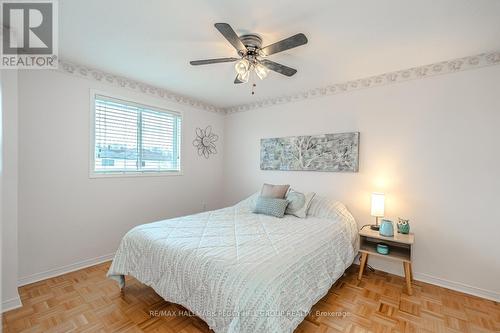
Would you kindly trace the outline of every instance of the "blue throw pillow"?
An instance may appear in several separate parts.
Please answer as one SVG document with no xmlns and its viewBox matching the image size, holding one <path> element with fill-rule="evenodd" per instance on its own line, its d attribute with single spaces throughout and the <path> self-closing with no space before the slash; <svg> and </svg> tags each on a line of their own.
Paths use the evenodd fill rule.
<svg viewBox="0 0 500 333">
<path fill-rule="evenodd" d="M 281 218 L 284 216 L 285 211 L 288 204 L 288 201 L 284 199 L 280 199 L 260 196 L 256 199 L 256 204 L 253 213 L 262 214 L 273 216 Z"/>
</svg>

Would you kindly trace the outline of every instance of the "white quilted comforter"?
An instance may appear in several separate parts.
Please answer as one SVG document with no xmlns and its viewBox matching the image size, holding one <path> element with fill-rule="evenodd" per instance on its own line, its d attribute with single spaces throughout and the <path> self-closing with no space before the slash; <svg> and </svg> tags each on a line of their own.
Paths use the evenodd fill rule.
<svg viewBox="0 0 500 333">
<path fill-rule="evenodd" d="M 314 304 L 325 295 L 332 285 L 352 263 L 357 251 L 357 229 L 353 217 L 342 204 L 323 198 L 314 198 L 306 220 L 287 215 L 282 219 L 250 213 L 255 195 L 232 207 L 138 226 L 129 231 L 122 240 L 109 271 L 107 275 L 124 285 L 124 275 L 131 275 L 152 288 L 166 300 L 182 305 L 198 315 L 217 333 L 292 332 L 303 319 Z"/>
</svg>

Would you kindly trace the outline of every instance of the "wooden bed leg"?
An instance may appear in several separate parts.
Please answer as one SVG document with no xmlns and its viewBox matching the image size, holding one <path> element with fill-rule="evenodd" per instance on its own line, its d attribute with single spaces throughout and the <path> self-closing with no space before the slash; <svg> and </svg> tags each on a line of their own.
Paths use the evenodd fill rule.
<svg viewBox="0 0 500 333">
<path fill-rule="evenodd" d="M 363 272 L 365 268 L 367 260 L 368 254 L 364 252 L 361 253 L 360 266 L 358 276 L 358 280 L 361 280 L 362 278 Z"/>
</svg>

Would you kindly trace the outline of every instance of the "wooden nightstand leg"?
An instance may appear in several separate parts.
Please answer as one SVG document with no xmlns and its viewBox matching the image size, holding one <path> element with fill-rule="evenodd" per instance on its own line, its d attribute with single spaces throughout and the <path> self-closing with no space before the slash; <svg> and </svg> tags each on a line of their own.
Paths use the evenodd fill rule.
<svg viewBox="0 0 500 333">
<path fill-rule="evenodd" d="M 361 280 L 362 278 L 363 272 L 366 265 L 367 260 L 368 256 L 368 254 L 364 252 L 361 253 L 360 265 L 358 277 L 358 280 Z"/>
<path fill-rule="evenodd" d="M 408 295 L 412 295 L 411 276 L 411 264 L 408 262 L 403 262 L 404 267 L 405 275 L 407 290 Z"/>
<path fill-rule="evenodd" d="M 410 273 L 410 280 L 413 282 L 414 277 L 413 272 L 412 263 L 409 263 Z"/>
</svg>

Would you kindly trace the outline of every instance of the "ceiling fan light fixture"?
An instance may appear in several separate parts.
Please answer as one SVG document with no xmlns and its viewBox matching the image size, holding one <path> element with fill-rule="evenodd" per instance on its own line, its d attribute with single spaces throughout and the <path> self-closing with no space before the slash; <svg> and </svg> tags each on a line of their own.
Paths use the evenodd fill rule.
<svg viewBox="0 0 500 333">
<path fill-rule="evenodd" d="M 262 64 L 258 63 L 259 64 L 256 64 L 254 68 L 255 72 L 260 79 L 262 80 L 266 78 L 268 74 L 269 70 L 264 66 Z"/>
<path fill-rule="evenodd" d="M 247 83 L 249 79 L 250 73 L 250 71 L 248 70 L 242 74 L 238 74 L 238 80 L 239 80 L 244 83 Z"/>
<path fill-rule="evenodd" d="M 267 60 L 265 57 L 281 52 L 303 45 L 308 43 L 308 39 L 303 33 L 299 33 L 269 45 L 262 47 L 262 38 L 257 34 L 253 33 L 249 33 L 239 36 L 228 23 L 215 23 L 214 26 L 222 35 L 234 48 L 239 56 L 239 58 L 234 57 L 218 58 L 190 61 L 190 65 L 195 66 L 231 62 L 235 62 L 235 70 L 238 74 L 234 80 L 234 84 L 238 84 L 248 82 L 252 71 L 262 80 L 266 78 L 270 70 L 285 76 L 290 77 L 296 74 L 297 70 L 273 61 Z"/>
<path fill-rule="evenodd" d="M 250 70 L 250 62 L 246 59 L 244 59 L 244 58 L 235 63 L 235 68 L 236 72 L 240 75 L 242 75 Z"/>
</svg>

